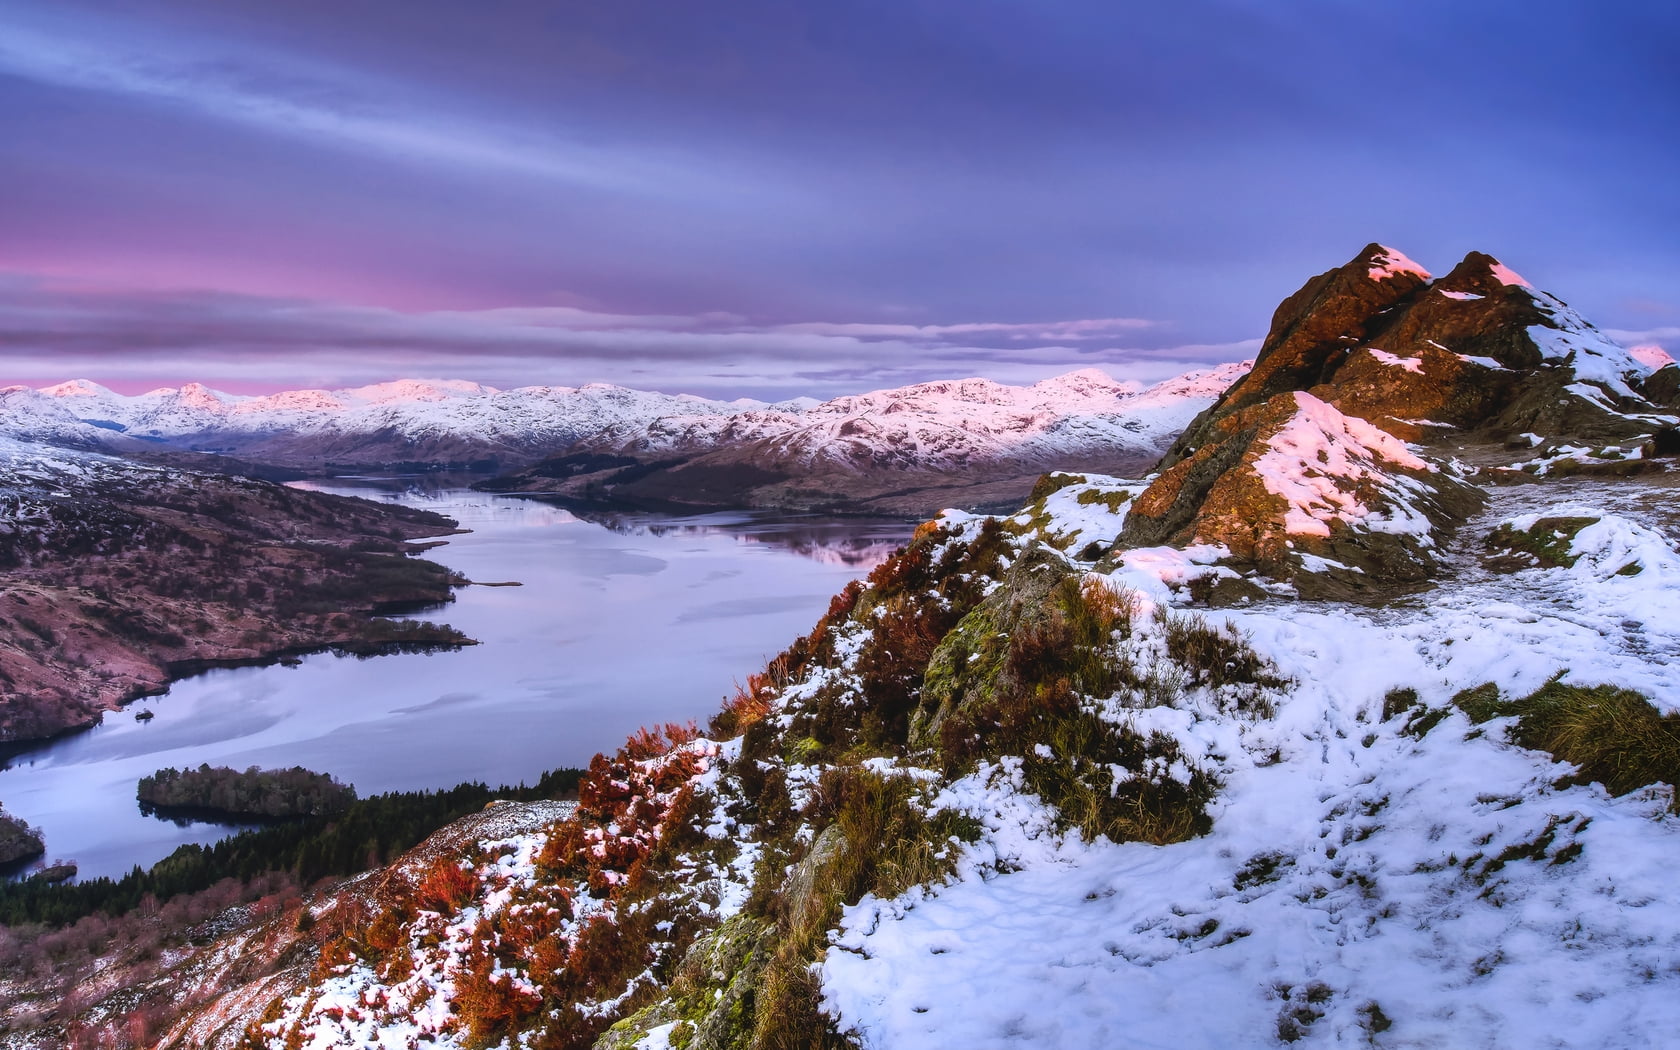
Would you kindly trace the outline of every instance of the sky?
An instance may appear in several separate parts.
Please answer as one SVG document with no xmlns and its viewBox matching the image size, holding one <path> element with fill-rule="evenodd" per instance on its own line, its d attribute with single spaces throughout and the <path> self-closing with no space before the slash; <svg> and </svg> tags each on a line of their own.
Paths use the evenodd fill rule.
<svg viewBox="0 0 1680 1050">
<path fill-rule="evenodd" d="M 146 4 L 0 1 L 0 385 L 90 378 L 128 393 L 192 380 L 243 393 L 419 376 L 469 379 L 501 387 L 599 382 L 712 396 L 824 396 L 968 374 L 1019 383 L 1087 366 L 1146 381 L 1254 353 L 1278 300 L 1378 240 L 1443 273 L 1469 250 L 1489 251 L 1626 342 L 1680 348 L 1680 6 L 1668 2 L 1189 0 L 1169 5 L 1070 0 L 766 0 L 461 3 L 159 0 Z"/>
</svg>

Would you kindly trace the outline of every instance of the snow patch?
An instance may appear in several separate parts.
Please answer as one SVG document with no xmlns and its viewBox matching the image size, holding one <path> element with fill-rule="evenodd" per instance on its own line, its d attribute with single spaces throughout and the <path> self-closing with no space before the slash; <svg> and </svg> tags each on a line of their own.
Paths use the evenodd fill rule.
<svg viewBox="0 0 1680 1050">
<path fill-rule="evenodd" d="M 1488 268 L 1491 275 L 1503 285 L 1527 288 L 1533 287 L 1526 279 L 1502 263 L 1496 261 Z"/>
<path fill-rule="evenodd" d="M 1370 260 L 1371 265 L 1367 272 L 1369 279 L 1379 281 L 1401 274 L 1411 274 L 1427 280 L 1432 276 L 1428 271 L 1396 249 L 1379 245 L 1379 252 Z"/>
<path fill-rule="evenodd" d="M 1380 363 L 1390 366 L 1396 366 L 1413 373 L 1421 374 L 1423 370 L 1422 362 L 1419 358 L 1402 357 L 1374 347 L 1366 348 L 1370 355 Z"/>
<path fill-rule="evenodd" d="M 1374 531 L 1429 536 L 1428 518 L 1410 503 L 1423 487 L 1413 479 L 1391 473 L 1393 467 L 1433 473 L 1437 468 L 1412 453 L 1405 443 L 1361 419 L 1345 415 L 1311 394 L 1295 391 L 1296 413 L 1269 439 L 1267 451 L 1252 464 L 1268 491 L 1285 499 L 1284 531 L 1297 535 L 1329 537 L 1333 521 L 1352 524 Z M 1372 488 L 1384 494 L 1389 504 L 1386 508 L 1369 506 L 1355 492 Z"/>
</svg>

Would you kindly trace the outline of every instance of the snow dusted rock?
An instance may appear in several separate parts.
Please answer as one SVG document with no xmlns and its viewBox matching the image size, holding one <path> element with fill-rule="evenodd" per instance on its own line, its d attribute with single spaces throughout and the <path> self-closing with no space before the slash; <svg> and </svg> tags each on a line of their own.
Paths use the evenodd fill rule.
<svg viewBox="0 0 1680 1050">
<path fill-rule="evenodd" d="M 1680 364 L 1670 363 L 1653 372 L 1642 384 L 1648 399 L 1657 404 L 1673 410 L 1680 410 Z"/>
<path fill-rule="evenodd" d="M 1214 544 L 1226 547 L 1233 562 L 1254 565 L 1271 578 L 1289 580 L 1303 571 L 1328 571 L 1344 585 L 1359 588 L 1425 579 L 1434 564 L 1438 529 L 1450 527 L 1478 502 L 1473 491 L 1388 433 L 1363 420 L 1346 415 L 1309 393 L 1291 392 L 1225 416 L 1205 432 L 1207 441 L 1164 472 L 1133 502 L 1120 543 L 1131 546 Z"/>
<path fill-rule="evenodd" d="M 1537 289 L 1492 256 L 1472 251 L 1446 276 L 1436 280 L 1391 249 L 1372 244 L 1348 264 L 1313 279 L 1280 306 L 1252 372 L 1186 431 L 1167 456 L 1168 466 L 1207 442 L 1209 429 L 1221 418 L 1289 390 L 1307 391 L 1344 412 L 1367 420 L 1406 440 L 1427 440 L 1456 430 L 1477 432 L 1498 440 L 1526 431 L 1602 442 L 1651 432 L 1660 409 L 1641 392 L 1654 367 L 1607 338 L 1555 296 Z"/>
<path fill-rule="evenodd" d="M 1441 530 L 1451 528 L 1478 504 L 1472 490 L 1452 476 L 1457 470 L 1427 449 L 1445 439 L 1507 443 L 1524 434 L 1522 449 L 1545 443 L 1533 473 L 1563 455 L 1573 470 L 1633 471 L 1649 468 L 1638 453 L 1606 445 L 1659 433 L 1675 421 L 1645 397 L 1668 391 L 1648 360 L 1616 345 L 1557 298 L 1539 290 L 1492 256 L 1474 251 L 1439 281 L 1392 249 L 1372 244 L 1346 265 L 1313 279 L 1280 306 L 1253 369 L 1186 430 L 1163 459 L 1161 477 L 1136 501 L 1122 540 L 1130 544 L 1221 544 L 1268 576 L 1342 588 L 1425 581 L 1434 565 Z"/>
<path fill-rule="evenodd" d="M 1395 250 L 1373 243 L 1347 264 L 1313 278 L 1277 307 L 1269 333 L 1251 371 L 1237 382 L 1204 417 L 1192 425 L 1174 449 L 1200 442 L 1190 437 L 1213 419 L 1263 402 L 1280 392 L 1311 389 L 1326 380 L 1344 361 L 1351 347 L 1362 343 L 1394 308 L 1426 287 L 1430 275 Z"/>
</svg>

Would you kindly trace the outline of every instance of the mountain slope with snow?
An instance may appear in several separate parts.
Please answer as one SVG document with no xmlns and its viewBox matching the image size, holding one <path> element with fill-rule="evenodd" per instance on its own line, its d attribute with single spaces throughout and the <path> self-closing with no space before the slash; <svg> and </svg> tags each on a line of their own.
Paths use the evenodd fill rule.
<svg viewBox="0 0 1680 1050">
<path fill-rule="evenodd" d="M 1245 361 L 1187 374 L 1144 389 L 1090 369 L 1016 388 L 982 379 L 934 382 L 834 399 L 801 411 L 747 411 L 727 416 L 690 414 L 608 428 L 561 456 L 499 482 L 496 490 L 549 492 L 574 497 L 702 505 L 757 505 L 926 515 L 942 506 L 1015 505 L 1046 469 L 1096 469 L 1119 473 L 1143 471 L 1179 432 L 1249 366 Z"/>
<path fill-rule="evenodd" d="M 392 866 L 320 891 L 296 916 L 232 917 L 223 940 L 170 961 L 170 995 L 184 999 L 160 1047 L 795 1048 L 1379 1046 L 1631 1048 L 1668 1045 L 1680 1015 L 1680 893 L 1670 873 L 1680 840 L 1680 474 L 1662 437 L 1673 430 L 1608 349 L 1541 350 L 1527 330 L 1534 299 L 1501 264 L 1471 260 L 1515 298 L 1460 333 L 1512 377 L 1482 404 L 1492 419 L 1588 384 L 1553 424 L 1623 434 L 1623 444 L 1559 453 L 1568 429 L 1517 443 L 1465 416 L 1445 443 L 1406 437 L 1418 416 L 1352 410 L 1383 391 L 1336 370 L 1412 347 L 1365 347 L 1349 330 L 1390 323 L 1394 297 L 1436 298 L 1420 265 L 1378 245 L 1286 301 L 1269 353 L 1218 397 L 1150 478 L 1049 473 L 1012 515 L 940 514 L 740 689 L 706 725 L 650 727 L 592 763 L 570 811 L 502 806 L 445 830 Z M 869 402 L 864 415 L 917 415 L 911 389 Z M 979 418 L 1017 396 L 957 383 Z M 1387 407 L 1404 410 L 1413 370 L 1382 362 L 1394 377 Z"/>
<path fill-rule="evenodd" d="M 403 556 L 412 549 L 401 539 L 448 533 L 456 524 L 442 515 L 300 490 L 248 478 L 138 463 L 111 455 L 0 438 L 0 736 L 0 742 L 39 740 L 98 722 L 103 713 L 204 667 L 266 662 L 300 651 L 330 647 L 371 653 L 413 644 L 457 645 L 466 639 L 451 629 L 425 624 L 412 631 L 367 615 L 383 601 L 449 601 L 454 580 L 439 566 Z"/>
</svg>

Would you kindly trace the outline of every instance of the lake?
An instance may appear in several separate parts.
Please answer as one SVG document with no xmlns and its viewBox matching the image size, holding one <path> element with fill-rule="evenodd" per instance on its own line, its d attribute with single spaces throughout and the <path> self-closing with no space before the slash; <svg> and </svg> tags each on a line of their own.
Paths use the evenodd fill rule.
<svg viewBox="0 0 1680 1050">
<path fill-rule="evenodd" d="M 230 832 L 213 824 L 176 824 L 139 814 L 136 779 L 164 766 L 304 767 L 333 774 L 362 793 L 446 787 L 460 782 L 529 783 L 550 767 L 585 765 L 597 751 L 612 751 L 639 725 L 707 720 L 732 688 L 815 623 L 834 594 L 909 538 L 912 523 L 740 512 L 679 517 L 628 513 L 586 520 L 548 503 L 439 486 L 435 479 L 340 480 L 311 488 L 407 503 L 448 514 L 470 530 L 425 555 L 481 583 L 517 581 L 521 587 L 462 587 L 454 603 L 417 616 L 451 623 L 481 643 L 453 652 L 389 655 L 365 659 L 319 654 L 294 665 L 218 670 L 178 682 L 164 695 L 137 701 L 94 728 L 14 757 L 0 775 L 0 798 L 10 813 L 44 829 L 49 858 L 74 859 L 82 877 L 123 874 L 135 864 L 150 865 L 184 842 L 210 842 Z"/>
</svg>

